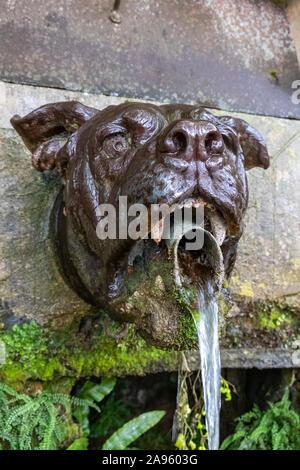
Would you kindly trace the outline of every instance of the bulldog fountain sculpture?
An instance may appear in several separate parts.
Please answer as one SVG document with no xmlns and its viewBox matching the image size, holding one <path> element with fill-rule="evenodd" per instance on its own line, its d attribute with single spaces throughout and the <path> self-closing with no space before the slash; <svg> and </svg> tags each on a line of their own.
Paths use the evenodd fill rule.
<svg viewBox="0 0 300 470">
<path fill-rule="evenodd" d="M 134 322 L 138 331 L 149 343 L 165 349 L 186 349 L 192 345 L 186 326 L 187 313 L 176 297 L 176 288 L 188 286 L 192 281 L 210 285 L 215 295 L 221 290 L 223 277 L 229 279 L 235 261 L 238 241 L 242 233 L 242 221 L 247 207 L 248 195 L 246 171 L 254 167 L 269 168 L 269 158 L 265 143 L 259 133 L 243 120 L 225 116 L 217 118 L 202 107 L 187 105 L 157 105 L 132 102 L 109 107 L 100 111 L 75 102 L 61 102 L 43 106 L 24 117 L 14 116 L 11 122 L 32 154 L 32 164 L 38 171 L 57 170 L 63 182 L 63 187 L 54 204 L 50 226 L 57 257 L 63 277 L 85 301 L 105 310 L 113 319 L 122 322 Z M 203 228 L 192 220 L 189 228 L 175 236 L 176 224 L 169 239 L 163 239 L 160 228 L 154 240 L 151 236 L 152 222 L 149 216 L 146 233 L 138 239 L 131 239 L 121 226 L 127 208 L 134 204 L 141 204 L 149 210 L 154 205 L 163 205 L 177 210 L 204 208 Z M 117 222 L 116 237 L 101 238 L 96 230 L 105 214 L 98 210 L 101 203 L 114 206 Z M 182 242 L 189 231 L 202 231 L 204 242 L 201 250 L 188 251 Z M 132 219 L 132 214 L 128 213 L 127 225 Z M 126 199 L 127 207 L 119 206 Z M 163 218 L 158 221 L 162 227 Z"/>
</svg>

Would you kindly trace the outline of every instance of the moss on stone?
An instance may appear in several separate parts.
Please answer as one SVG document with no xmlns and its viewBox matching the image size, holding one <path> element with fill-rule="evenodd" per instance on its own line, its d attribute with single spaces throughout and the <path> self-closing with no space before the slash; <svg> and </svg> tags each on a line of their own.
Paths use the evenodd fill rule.
<svg viewBox="0 0 300 470">
<path fill-rule="evenodd" d="M 153 295 L 161 293 L 162 286 L 166 295 L 169 292 L 173 292 L 173 286 L 174 284 L 172 270 L 172 263 L 168 260 L 157 260 L 153 259 L 147 266 L 147 270 L 143 265 L 138 265 L 133 272 L 129 274 L 125 274 L 124 279 L 127 291 L 129 295 L 133 295 L 135 291 L 139 290 L 145 283 L 147 289 L 149 293 Z M 163 280 L 162 284 L 159 288 L 155 281 L 158 276 Z"/>
<path fill-rule="evenodd" d="M 294 319 L 293 312 L 288 309 L 288 307 L 284 307 L 276 304 L 267 304 L 259 303 L 257 309 L 257 325 L 261 328 L 271 329 L 275 329 L 288 324 L 293 323 Z"/>
<path fill-rule="evenodd" d="M 57 325 L 41 326 L 34 321 L 14 326 L 6 330 L 0 330 L 0 339 L 5 345 L 6 359 L 5 364 L 0 364 L 0 380 L 4 381 L 20 391 L 28 388 L 37 389 L 46 387 L 53 391 L 70 391 L 75 381 L 82 377 L 141 375 L 152 372 L 176 370 L 178 363 L 178 352 L 164 351 L 150 346 L 137 334 L 134 324 L 130 325 L 127 336 L 119 341 L 107 335 L 107 324 L 104 332 L 103 319 L 107 318 L 106 313 L 98 314 L 75 319 L 68 327 L 57 329 Z M 284 344 L 284 333 L 290 341 L 293 332 L 297 327 L 298 312 L 289 306 L 270 303 L 253 303 L 251 315 L 254 331 L 264 331 L 264 338 L 267 347 L 274 344 L 267 341 L 269 336 L 277 332 L 280 344 Z M 174 301 L 178 303 L 182 312 L 179 316 L 179 332 L 181 345 L 186 345 L 186 349 L 197 348 L 197 335 L 191 313 L 191 306 L 186 292 L 177 292 Z M 224 320 L 228 306 L 225 298 L 221 296 L 219 303 L 220 314 Z M 110 320 L 108 331 L 112 333 L 120 331 L 120 324 Z M 239 324 L 238 316 L 234 321 L 235 329 L 234 338 Z M 247 328 L 247 345 L 252 339 L 249 335 L 252 330 Z M 234 342 L 231 347 L 241 347 L 241 343 Z M 229 348 L 228 342 L 222 338 L 222 344 Z M 161 290 L 160 282 L 155 289 Z M 239 334 L 235 341 L 241 339 Z M 231 322 L 227 317 L 226 324 Z"/>
<path fill-rule="evenodd" d="M 195 302 L 196 294 L 196 289 L 194 288 L 186 289 L 182 287 L 176 289 L 174 296 L 176 299 L 182 311 L 183 315 L 179 317 L 180 329 L 180 343 L 186 346 L 186 349 L 194 349 L 198 348 L 198 338 L 196 329 L 193 318 L 193 308 L 196 308 Z M 224 336 L 226 331 L 225 324 L 225 318 L 230 308 L 230 304 L 226 300 L 225 296 L 221 293 L 218 299 L 219 323 L 220 337 Z"/>
<path fill-rule="evenodd" d="M 146 345 L 145 341 L 136 334 L 134 326 L 130 325 L 127 337 L 117 343 L 115 339 L 108 337 L 104 332 L 97 317 L 92 317 L 89 327 L 82 328 L 78 319 L 66 330 L 55 331 L 41 326 L 34 322 L 23 324 L 0 332 L 0 340 L 4 342 L 6 351 L 6 359 L 5 364 L 0 365 L 0 379 L 10 384 L 23 383 L 27 381 L 42 381 L 55 383 L 63 378 L 76 379 L 89 376 L 103 376 L 140 375 L 153 371 L 176 369 L 177 357 L 176 353 L 163 351 Z"/>
<path fill-rule="evenodd" d="M 180 318 L 180 331 L 179 329 L 180 342 L 186 350 L 192 349 L 196 349 L 198 346 L 198 340 L 197 331 L 192 316 L 184 315 Z"/>
</svg>

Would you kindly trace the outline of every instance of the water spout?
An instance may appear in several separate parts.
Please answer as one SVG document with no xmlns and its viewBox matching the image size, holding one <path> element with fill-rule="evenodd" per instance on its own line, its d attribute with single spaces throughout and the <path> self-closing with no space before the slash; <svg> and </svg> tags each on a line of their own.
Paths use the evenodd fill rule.
<svg viewBox="0 0 300 470">
<path fill-rule="evenodd" d="M 201 365 L 201 373 L 206 416 L 206 426 L 208 434 L 208 446 L 210 450 L 217 450 L 219 446 L 219 418 L 221 402 L 220 387 L 220 356 L 218 334 L 218 311 L 217 298 L 223 283 L 223 256 L 217 239 L 208 231 L 193 222 L 189 223 L 181 222 L 171 226 L 171 236 L 167 243 L 168 248 L 173 260 L 175 284 L 181 287 L 188 277 L 193 286 L 197 285 L 196 304 L 192 309 L 192 313 L 198 336 Z M 196 250 L 187 249 L 192 245 L 188 245 L 186 239 L 191 239 L 192 234 L 203 242 Z"/>
<path fill-rule="evenodd" d="M 224 275 L 223 262 L 223 256 L 218 241 L 210 232 L 194 222 L 180 220 L 170 225 L 170 238 L 165 241 L 173 261 L 173 272 L 175 284 L 180 288 L 185 282 L 188 285 L 192 283 L 202 288 L 205 293 L 206 298 L 211 298 L 218 295 L 221 289 Z"/>
</svg>

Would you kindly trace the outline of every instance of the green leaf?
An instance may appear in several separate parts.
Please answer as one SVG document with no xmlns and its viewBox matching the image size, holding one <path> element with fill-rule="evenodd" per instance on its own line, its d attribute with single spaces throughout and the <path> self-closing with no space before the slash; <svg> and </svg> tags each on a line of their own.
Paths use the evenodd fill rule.
<svg viewBox="0 0 300 470">
<path fill-rule="evenodd" d="M 185 437 L 183 433 L 179 433 L 179 434 L 176 441 L 175 446 L 177 448 L 180 450 L 188 450 Z"/>
<path fill-rule="evenodd" d="M 88 440 L 86 437 L 82 437 L 75 440 L 74 441 L 67 449 L 68 450 L 88 450 Z"/>
<path fill-rule="evenodd" d="M 116 382 L 116 378 L 103 378 L 100 384 L 96 384 L 90 381 L 86 381 L 79 394 L 79 397 L 84 400 L 87 400 L 91 403 L 86 403 L 82 405 L 77 407 L 73 414 L 80 424 L 81 426 L 83 436 L 85 437 L 89 436 L 90 432 L 90 428 L 89 417 L 90 408 L 94 402 L 100 402 L 114 389 Z M 99 412 L 100 410 L 96 407 Z"/>
<path fill-rule="evenodd" d="M 89 419 L 89 414 L 90 410 L 89 406 L 85 405 L 77 408 L 73 411 L 73 415 L 81 425 L 81 431 L 84 437 L 85 436 L 89 436 L 90 432 Z"/>
<path fill-rule="evenodd" d="M 123 400 L 117 400 L 115 395 L 113 392 L 107 399 L 105 403 L 101 409 L 101 413 L 98 418 L 93 421 L 90 426 L 90 437 L 97 438 L 101 436 L 108 436 L 110 435 L 122 426 L 129 420 L 132 415 L 131 410 L 129 406 L 125 404 Z"/>
<path fill-rule="evenodd" d="M 237 421 L 238 422 L 234 434 L 226 438 L 220 447 L 221 449 L 240 450 L 286 450 L 299 448 L 299 441 L 300 417 L 291 407 L 287 390 L 281 400 L 276 403 L 269 403 L 269 408 L 262 412 L 255 404 L 252 411 L 241 416 Z"/>
<path fill-rule="evenodd" d="M 67 436 L 67 432 L 71 416 L 72 406 L 85 407 L 96 406 L 92 400 L 80 399 L 59 393 L 52 393 L 48 391 L 43 391 L 34 397 L 27 395 L 19 394 L 0 382 L 0 440 L 7 441 L 5 444 L 11 450 L 55 450 L 61 445 Z"/>
<path fill-rule="evenodd" d="M 112 435 L 103 445 L 102 450 L 123 450 L 127 448 L 130 444 L 138 438 L 144 433 L 154 426 L 161 420 L 165 413 L 165 411 L 153 411 L 144 413 L 128 422 Z"/>
<path fill-rule="evenodd" d="M 100 384 L 94 384 L 93 382 L 87 381 L 82 388 L 79 395 L 82 398 L 89 399 L 94 401 L 98 403 L 102 401 L 114 388 L 116 383 L 116 378 L 103 378 Z"/>
</svg>

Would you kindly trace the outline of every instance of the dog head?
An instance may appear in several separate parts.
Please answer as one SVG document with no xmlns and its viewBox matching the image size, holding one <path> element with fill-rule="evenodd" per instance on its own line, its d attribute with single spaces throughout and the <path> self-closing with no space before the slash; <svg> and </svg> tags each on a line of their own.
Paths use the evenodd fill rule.
<svg viewBox="0 0 300 470">
<path fill-rule="evenodd" d="M 181 313 L 174 297 L 174 285 L 169 275 L 172 270 L 168 248 L 159 235 L 155 241 L 143 233 L 142 240 L 129 238 L 127 233 L 120 234 L 120 225 L 125 211 L 134 204 L 140 204 L 147 208 L 148 215 L 153 205 L 182 208 L 203 206 L 206 211 L 204 223 L 207 231 L 218 241 L 225 274 L 229 278 L 235 259 L 237 243 L 242 233 L 242 221 L 247 207 L 248 195 L 246 171 L 254 167 L 268 168 L 269 158 L 265 143 L 259 133 L 243 120 L 230 117 L 216 117 L 202 107 L 186 105 L 156 105 L 141 103 L 126 103 L 99 111 L 74 102 L 47 104 L 22 118 L 15 116 L 11 122 L 33 155 L 32 162 L 35 168 L 40 171 L 57 169 L 64 183 L 63 194 L 58 198 L 53 211 L 53 229 L 63 272 L 68 281 L 84 299 L 93 304 L 106 308 L 111 316 L 121 321 L 135 322 L 140 332 L 148 341 L 161 347 L 186 348 L 185 341 L 179 340 Z M 103 217 L 98 207 L 105 203 L 115 208 L 116 226 L 115 237 L 100 239 L 97 228 Z M 188 257 L 182 278 L 188 277 L 194 260 Z M 146 234 L 151 232 L 152 222 L 148 216 Z M 121 196 L 126 197 L 126 208 L 120 208 Z M 126 228 L 132 219 L 129 210 Z M 201 264 L 196 273 L 201 277 Z"/>
</svg>

